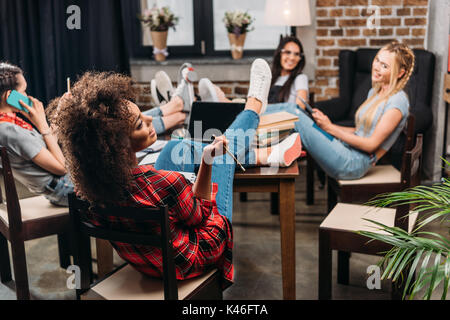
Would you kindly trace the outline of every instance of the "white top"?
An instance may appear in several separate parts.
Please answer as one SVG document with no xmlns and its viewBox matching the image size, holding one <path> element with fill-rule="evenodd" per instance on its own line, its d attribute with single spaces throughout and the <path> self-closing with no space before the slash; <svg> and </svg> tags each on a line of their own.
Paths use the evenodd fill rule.
<svg viewBox="0 0 450 320">
<path fill-rule="evenodd" d="M 292 103 L 296 103 L 296 99 L 298 90 L 306 90 L 309 94 L 308 79 L 307 75 L 303 74 L 299 74 L 295 79 L 295 80 L 292 86 L 291 86 L 289 98 L 286 102 Z M 289 74 L 285 76 L 280 76 L 275 83 L 274 86 L 283 86 L 289 78 Z"/>
</svg>

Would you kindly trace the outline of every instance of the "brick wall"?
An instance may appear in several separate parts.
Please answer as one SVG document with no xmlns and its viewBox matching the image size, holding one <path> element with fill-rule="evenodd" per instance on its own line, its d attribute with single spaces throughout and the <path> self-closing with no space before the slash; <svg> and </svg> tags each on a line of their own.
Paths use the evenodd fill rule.
<svg viewBox="0 0 450 320">
<path fill-rule="evenodd" d="M 248 92 L 249 82 L 247 81 L 235 81 L 233 82 L 217 82 L 214 84 L 218 85 L 229 99 L 240 98 L 246 98 L 247 92 Z M 138 90 L 137 105 L 141 108 L 142 112 L 151 108 L 155 105 L 151 96 L 150 87 L 149 83 L 136 83 L 134 87 Z M 198 92 L 198 87 L 195 83 L 194 89 L 197 94 Z M 174 87 L 176 86 L 176 83 L 173 83 Z"/>
<path fill-rule="evenodd" d="M 316 93 L 316 101 L 324 100 L 339 96 L 338 67 L 338 56 L 341 49 L 354 49 L 362 47 L 371 47 L 378 48 L 393 40 L 404 42 L 413 48 L 423 48 L 427 31 L 427 20 L 428 0 L 316 0 L 316 27 L 317 33 L 316 64 L 316 74 L 311 90 Z M 368 11 L 370 5 L 380 7 L 380 27 L 371 30 L 367 26 L 367 21 L 373 13 Z"/>
<path fill-rule="evenodd" d="M 428 0 L 316 0 L 316 45 L 315 78 L 310 80 L 310 90 L 315 93 L 315 101 L 330 99 L 339 95 L 338 68 L 338 59 L 339 51 L 343 49 L 349 49 L 353 50 L 362 47 L 371 47 L 378 48 L 393 40 L 398 40 L 406 43 L 413 48 L 423 48 L 427 31 Z M 248 88 L 248 82 L 231 81 L 216 83 L 225 93 L 228 98 L 245 98 Z M 153 106 L 148 83 L 139 83 L 135 85 L 139 89 L 138 104 L 144 111 Z M 378 6 L 380 10 L 380 27 L 371 30 L 367 26 L 367 21 L 373 13 L 368 10 L 370 6 Z"/>
</svg>

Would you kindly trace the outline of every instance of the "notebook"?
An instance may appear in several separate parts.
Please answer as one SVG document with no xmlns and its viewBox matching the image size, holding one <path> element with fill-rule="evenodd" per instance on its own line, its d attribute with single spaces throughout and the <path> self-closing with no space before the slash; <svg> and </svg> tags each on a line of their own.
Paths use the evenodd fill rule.
<svg viewBox="0 0 450 320">
<path fill-rule="evenodd" d="M 299 121 L 298 117 L 288 112 L 284 111 L 276 113 L 260 116 L 260 123 L 257 129 L 257 135 L 263 134 L 266 132 L 275 130 L 280 131 L 285 131 L 290 130 L 295 128 L 295 122 Z"/>
</svg>

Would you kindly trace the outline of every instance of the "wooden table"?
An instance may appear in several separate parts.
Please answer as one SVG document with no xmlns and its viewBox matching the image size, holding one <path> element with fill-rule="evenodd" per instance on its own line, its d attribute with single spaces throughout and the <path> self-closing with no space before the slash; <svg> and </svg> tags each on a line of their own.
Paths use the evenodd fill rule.
<svg viewBox="0 0 450 320">
<path fill-rule="evenodd" d="M 297 160 L 288 168 L 255 168 L 247 169 L 245 173 L 237 171 L 235 175 L 234 184 L 234 192 L 265 192 L 278 194 L 278 203 L 280 222 L 281 249 L 282 273 L 283 299 L 288 300 L 295 300 L 296 296 L 296 291 L 295 286 L 296 282 L 295 277 L 295 179 L 299 174 Z"/>
<path fill-rule="evenodd" d="M 280 223 L 281 250 L 283 299 L 288 300 L 295 300 L 296 297 L 295 262 L 295 179 L 299 174 L 297 160 L 288 168 L 253 168 L 247 169 L 245 173 L 240 171 L 236 171 L 234 181 L 234 192 L 265 192 L 278 194 L 278 203 Z M 105 275 L 113 269 L 112 252 L 112 248 L 108 241 L 99 240 L 96 242 L 97 250 L 97 255 L 98 273 L 100 277 Z"/>
</svg>

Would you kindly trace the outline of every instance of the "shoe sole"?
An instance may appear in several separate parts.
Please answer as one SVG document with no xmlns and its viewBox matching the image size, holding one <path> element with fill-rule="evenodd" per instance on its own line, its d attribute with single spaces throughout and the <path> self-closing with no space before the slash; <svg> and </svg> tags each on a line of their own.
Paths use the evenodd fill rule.
<svg viewBox="0 0 450 320">
<path fill-rule="evenodd" d="M 296 140 L 295 138 L 294 142 L 291 147 L 290 146 L 286 152 L 285 152 L 283 156 L 284 164 L 288 167 L 297 159 L 300 157 L 301 153 L 302 150 L 301 145 L 300 135 L 297 135 Z"/>
<path fill-rule="evenodd" d="M 257 58 L 252 64 L 250 74 L 250 83 L 249 94 L 246 96 L 249 97 L 254 94 L 250 88 L 252 87 L 252 74 L 257 73 L 258 68 L 260 70 L 269 77 L 268 81 L 267 86 L 264 91 L 268 91 L 263 93 L 266 97 L 260 96 L 262 97 L 254 97 L 256 98 L 262 102 L 263 106 L 262 106 L 260 114 L 264 114 L 266 110 L 268 102 L 267 100 L 270 89 L 271 75 L 271 71 L 270 67 L 264 59 Z M 261 70 L 266 69 L 263 71 Z"/>
<path fill-rule="evenodd" d="M 162 103 L 159 100 L 157 93 L 156 81 L 153 79 L 150 84 L 151 88 L 151 94 L 153 101 L 154 99 L 155 104 L 159 106 Z"/>
</svg>

